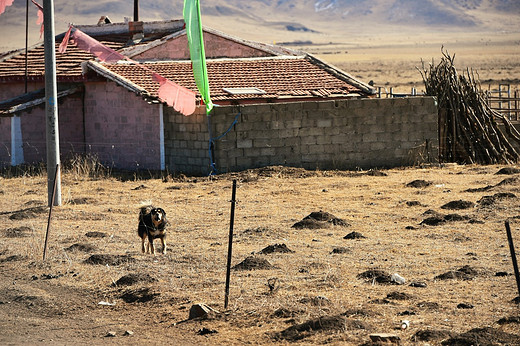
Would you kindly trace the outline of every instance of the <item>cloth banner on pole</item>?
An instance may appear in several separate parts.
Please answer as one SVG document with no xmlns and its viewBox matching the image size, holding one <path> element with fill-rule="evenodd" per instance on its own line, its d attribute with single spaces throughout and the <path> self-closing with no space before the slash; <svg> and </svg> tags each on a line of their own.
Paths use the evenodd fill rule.
<svg viewBox="0 0 520 346">
<path fill-rule="evenodd" d="M 0 0 L 0 14 L 4 13 L 6 7 L 11 6 L 14 0 Z"/>
<path fill-rule="evenodd" d="M 113 63 L 125 59 L 125 56 L 112 49 L 108 47 L 77 29 L 75 29 L 70 36 L 75 44 L 76 43 L 78 48 L 89 52 L 93 54 L 98 57 L 100 61 L 104 62 Z"/>
<path fill-rule="evenodd" d="M 171 106 L 177 111 L 185 115 L 190 115 L 194 113 L 196 108 L 196 96 L 194 92 L 171 81 L 156 73 L 153 73 L 152 76 L 154 81 L 158 82 L 160 85 L 158 92 L 159 97 L 163 100 L 170 106 Z"/>
<path fill-rule="evenodd" d="M 199 0 L 185 0 L 184 3 L 183 15 L 186 26 L 186 30 L 195 81 L 206 107 L 206 113 L 209 114 L 213 108 L 213 104 L 210 97 L 210 93 L 204 47 L 203 34 L 201 20 L 200 7 Z"/>
<path fill-rule="evenodd" d="M 41 40 L 44 30 L 44 22 L 43 7 L 39 4 L 33 0 L 31 0 L 34 5 L 38 8 L 38 10 L 37 14 L 38 18 L 36 22 L 36 24 L 40 25 L 40 38 Z M 0 0 L 1 1 L 3 0 Z"/>
<path fill-rule="evenodd" d="M 69 25 L 69 27 L 62 41 L 59 46 L 59 52 L 63 54 L 66 52 L 67 47 L 70 36 L 73 26 L 71 25 Z"/>
<path fill-rule="evenodd" d="M 70 25 L 69 29 L 59 47 L 59 53 L 65 53 L 69 39 L 69 37 L 76 43 L 78 48 L 89 52 L 95 55 L 101 62 L 114 63 L 120 60 L 126 60 L 131 62 L 142 69 L 150 73 L 153 80 L 160 84 L 158 91 L 158 97 L 179 112 L 187 116 L 193 114 L 196 108 L 196 93 L 171 81 L 143 65 L 130 59 L 114 50 L 104 45 L 98 41 Z"/>
</svg>

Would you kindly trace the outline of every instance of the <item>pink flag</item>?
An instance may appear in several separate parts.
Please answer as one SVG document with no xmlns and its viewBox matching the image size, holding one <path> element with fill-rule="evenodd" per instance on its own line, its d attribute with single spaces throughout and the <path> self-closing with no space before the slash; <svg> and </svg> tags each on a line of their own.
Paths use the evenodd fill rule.
<svg viewBox="0 0 520 346">
<path fill-rule="evenodd" d="M 67 47 L 71 32 L 72 28 L 73 28 L 72 25 L 69 25 L 69 28 L 64 37 L 60 45 L 59 46 L 59 52 L 63 54 L 64 53 L 66 52 Z"/>
<path fill-rule="evenodd" d="M 196 103 L 195 92 L 194 92 L 171 81 L 156 73 L 153 73 L 152 76 L 154 81 L 158 82 L 160 85 L 158 92 L 159 97 L 169 105 L 173 107 L 177 111 L 187 116 L 193 114 L 196 108 Z"/>
<path fill-rule="evenodd" d="M 77 47 L 81 49 L 89 52 L 93 54 L 101 60 L 99 61 L 111 63 L 116 62 L 120 60 L 125 59 L 125 56 L 110 48 L 105 46 L 98 41 L 77 29 L 71 34 L 73 42 L 77 44 Z"/>
<path fill-rule="evenodd" d="M 0 14 L 2 14 L 5 10 L 5 8 L 11 5 L 13 5 L 12 4 L 14 0 L 0 0 Z"/>
<path fill-rule="evenodd" d="M 40 24 L 40 40 L 42 36 L 44 31 L 44 26 L 43 11 L 43 7 L 39 4 L 37 3 L 33 0 L 31 0 L 33 3 L 38 9 L 38 14 L 37 12 L 38 18 L 35 24 Z M 3 0 L 0 0 L 1 1 Z"/>
</svg>

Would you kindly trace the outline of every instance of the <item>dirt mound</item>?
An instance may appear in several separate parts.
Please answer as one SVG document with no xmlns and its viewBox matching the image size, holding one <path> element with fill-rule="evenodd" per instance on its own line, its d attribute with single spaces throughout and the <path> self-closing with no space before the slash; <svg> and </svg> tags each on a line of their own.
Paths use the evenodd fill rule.
<svg viewBox="0 0 520 346">
<path fill-rule="evenodd" d="M 485 327 L 483 328 L 478 328 L 472 329 L 467 332 L 454 336 L 442 342 L 442 345 L 458 346 L 475 345 L 520 345 L 520 336 L 504 332 L 500 330 L 490 327 Z"/>
<path fill-rule="evenodd" d="M 417 332 L 411 337 L 411 341 L 415 342 L 420 341 L 425 342 L 440 341 L 452 336 L 454 334 L 449 331 L 445 330 L 421 330 Z"/>
<path fill-rule="evenodd" d="M 116 281 L 113 285 L 116 286 L 129 286 L 133 285 L 137 283 L 150 283 L 158 281 L 157 279 L 153 277 L 146 273 L 131 273 L 133 274 L 128 274 L 122 277 Z"/>
<path fill-rule="evenodd" d="M 268 227 L 260 226 L 258 227 L 251 228 L 245 229 L 242 233 L 242 234 L 247 235 L 267 235 L 272 233 L 273 231 L 274 230 Z"/>
<path fill-rule="evenodd" d="M 28 257 L 21 255 L 12 255 L 0 260 L 0 263 L 7 262 L 11 262 L 22 261 L 26 259 Z"/>
<path fill-rule="evenodd" d="M 335 247 L 337 248 L 333 248 L 333 251 L 332 249 L 331 254 L 340 254 L 351 253 L 352 251 L 351 249 L 344 247 Z"/>
<path fill-rule="evenodd" d="M 320 210 L 317 212 L 313 212 L 298 222 L 293 225 L 292 228 L 301 229 L 312 229 L 325 228 L 330 226 L 331 224 L 337 226 L 350 226 L 347 222 L 331 214 Z"/>
<path fill-rule="evenodd" d="M 474 203 L 469 201 L 459 200 L 455 200 L 457 201 L 451 201 L 441 206 L 441 209 L 457 210 L 468 209 L 474 207 Z"/>
<path fill-rule="evenodd" d="M 394 292 L 389 293 L 386 298 L 390 300 L 409 300 L 414 298 L 413 296 L 404 292 L 392 291 Z"/>
<path fill-rule="evenodd" d="M 477 188 L 470 188 L 463 191 L 464 192 L 468 192 L 472 193 L 477 192 L 484 192 L 489 190 L 495 187 L 491 185 L 486 185 L 488 186 Z"/>
<path fill-rule="evenodd" d="M 498 321 L 496 322 L 501 325 L 508 324 L 520 324 L 520 315 L 518 316 L 513 316 L 502 318 Z"/>
<path fill-rule="evenodd" d="M 294 253 L 294 251 L 288 248 L 287 245 L 282 243 L 283 244 L 276 244 L 270 245 L 266 247 L 259 252 L 259 254 L 263 254 L 280 253 Z"/>
<path fill-rule="evenodd" d="M 510 177 L 502 180 L 502 181 L 495 185 L 495 187 L 506 185 L 512 185 L 517 183 L 518 182 L 518 178 L 516 177 Z"/>
<path fill-rule="evenodd" d="M 520 173 L 520 169 L 515 167 L 505 167 L 499 170 L 499 171 L 494 174 L 498 175 L 511 175 Z"/>
<path fill-rule="evenodd" d="M 20 226 L 22 227 L 11 228 L 5 229 L 2 233 L 4 237 L 10 238 L 14 238 L 27 237 L 32 232 L 32 228 L 25 226 Z"/>
<path fill-rule="evenodd" d="M 443 217 L 437 216 L 432 216 L 423 220 L 420 224 L 423 225 L 436 226 L 442 224 L 446 222 Z"/>
<path fill-rule="evenodd" d="M 127 263 L 135 262 L 135 258 L 128 255 L 121 255 L 101 254 L 94 254 L 84 261 L 88 264 L 99 265 L 110 265 L 115 266 Z"/>
<path fill-rule="evenodd" d="M 107 237 L 107 234 L 102 232 L 96 231 L 93 231 L 85 233 L 85 236 L 91 238 L 102 238 Z"/>
<path fill-rule="evenodd" d="M 465 221 L 470 220 L 470 217 L 464 215 L 454 214 L 448 214 L 444 216 L 444 220 L 449 221 Z"/>
<path fill-rule="evenodd" d="M 96 250 L 96 247 L 90 244 L 86 243 L 76 243 L 72 245 L 65 249 L 67 251 L 75 251 L 88 252 L 92 252 Z"/>
<path fill-rule="evenodd" d="M 517 197 L 515 194 L 511 193 L 497 193 L 491 196 L 483 196 L 477 203 L 481 206 L 491 206 L 495 204 L 498 201 L 505 199 L 516 199 Z"/>
<path fill-rule="evenodd" d="M 467 280 L 471 280 L 478 276 L 484 275 L 483 274 L 482 270 L 477 269 L 472 267 L 468 265 L 467 265 L 455 270 L 451 270 L 435 277 L 434 279 L 439 280 L 458 279 Z"/>
<path fill-rule="evenodd" d="M 290 318 L 295 316 L 299 314 L 304 312 L 304 310 L 292 310 L 283 307 L 278 309 L 273 312 L 272 316 L 278 318 Z"/>
<path fill-rule="evenodd" d="M 435 212 L 435 215 L 427 218 L 423 220 L 420 224 L 423 225 L 437 226 L 438 225 L 446 223 L 444 222 L 466 221 L 471 220 L 471 218 L 467 216 L 453 213 L 451 214 L 443 215 L 439 213 Z"/>
<path fill-rule="evenodd" d="M 80 205 L 91 204 L 96 204 L 96 202 L 93 198 L 83 197 L 78 197 L 80 198 L 76 198 L 70 201 L 70 204 Z"/>
<path fill-rule="evenodd" d="M 388 273 L 382 270 L 378 269 L 371 269 L 357 275 L 358 279 L 363 279 L 368 282 L 372 282 L 374 281 L 381 284 L 391 284 L 391 275 Z"/>
<path fill-rule="evenodd" d="M 367 171 L 366 175 L 371 176 L 387 176 L 389 175 L 384 172 L 377 170 L 370 170 L 368 171 Z"/>
<path fill-rule="evenodd" d="M 309 304 L 315 306 L 321 306 L 330 305 L 331 303 L 329 299 L 325 297 L 321 296 L 314 296 L 312 297 L 304 297 L 299 300 L 300 303 L 305 304 Z"/>
<path fill-rule="evenodd" d="M 343 239 L 362 239 L 367 238 L 364 235 L 358 232 L 352 232 L 343 237 Z"/>
<path fill-rule="evenodd" d="M 406 184 L 407 187 L 420 188 L 424 188 L 429 186 L 433 184 L 432 182 L 423 180 L 414 180 Z"/>
<path fill-rule="evenodd" d="M 47 213 L 48 210 L 47 207 L 33 207 L 35 208 L 30 208 L 15 212 L 11 215 L 9 217 L 10 220 L 23 220 L 29 218 L 35 218 L 39 216 L 39 214 Z"/>
<path fill-rule="evenodd" d="M 278 340 L 297 341 L 321 332 L 331 333 L 344 332 L 348 330 L 360 330 L 358 329 L 366 330 L 371 328 L 371 326 L 364 322 L 357 320 L 348 319 L 340 315 L 334 316 L 325 316 L 310 320 L 303 323 L 292 326 L 274 335 L 274 338 Z"/>
<path fill-rule="evenodd" d="M 120 297 L 121 299 L 127 303 L 132 303 L 136 302 L 138 303 L 142 303 L 150 301 L 154 299 L 158 296 L 160 295 L 160 293 L 154 292 L 152 292 L 150 288 L 139 288 L 141 289 L 129 290 L 125 291 Z"/>
<path fill-rule="evenodd" d="M 270 263 L 266 260 L 262 258 L 251 256 L 249 256 L 240 263 L 234 266 L 232 269 L 237 270 L 258 270 L 256 269 L 264 270 L 275 269 L 275 267 Z"/>
</svg>

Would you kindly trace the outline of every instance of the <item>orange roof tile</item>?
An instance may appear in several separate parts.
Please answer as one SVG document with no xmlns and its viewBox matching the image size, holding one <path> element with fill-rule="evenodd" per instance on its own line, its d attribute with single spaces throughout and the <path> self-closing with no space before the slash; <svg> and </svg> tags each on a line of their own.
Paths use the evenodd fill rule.
<svg viewBox="0 0 520 346">
<path fill-rule="evenodd" d="M 207 61 L 208 76 L 212 100 L 216 102 L 223 101 L 253 99 L 275 99 L 293 97 L 343 97 L 353 93 L 365 93 L 359 88 L 353 85 L 344 78 L 329 72 L 317 64 L 309 57 L 286 57 L 234 59 L 220 59 Z M 89 67 L 106 77 L 128 87 L 134 91 L 153 98 L 157 98 L 158 83 L 153 81 L 148 68 L 182 86 L 197 92 L 192 70 L 191 63 L 183 61 L 162 62 L 143 63 L 144 68 L 127 62 L 114 64 L 107 64 L 89 63 Z M 231 94 L 223 90 L 225 88 L 257 88 L 263 90 L 266 94 Z"/>
</svg>

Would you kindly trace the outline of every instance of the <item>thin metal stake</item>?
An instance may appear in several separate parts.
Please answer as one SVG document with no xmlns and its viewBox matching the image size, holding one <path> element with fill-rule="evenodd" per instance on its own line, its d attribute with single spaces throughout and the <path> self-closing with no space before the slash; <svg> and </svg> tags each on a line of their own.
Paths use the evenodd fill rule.
<svg viewBox="0 0 520 346">
<path fill-rule="evenodd" d="M 227 309 L 228 305 L 229 292 L 230 278 L 230 274 L 232 254 L 233 229 L 234 223 L 234 219 L 236 199 L 236 180 L 233 180 L 232 196 L 231 203 L 230 225 L 228 245 L 227 271 L 226 273 L 225 296 L 224 308 Z"/>
<path fill-rule="evenodd" d="M 50 228 L 52 214 L 53 208 L 54 203 L 51 203 L 49 212 L 48 221 L 45 239 L 44 246 L 43 257 L 43 261 L 47 260 L 46 259 L 46 253 L 48 241 L 49 232 Z M 52 195 L 52 201 L 54 201 L 56 190 L 57 181 L 59 166 L 57 163 L 54 179 Z"/>
<path fill-rule="evenodd" d="M 516 257 L 514 245 L 509 223 L 509 221 L 505 222 L 506 231 L 508 239 L 511 255 L 513 264 L 516 281 L 519 295 L 519 300 L 520 298 L 520 275 Z"/>
</svg>

